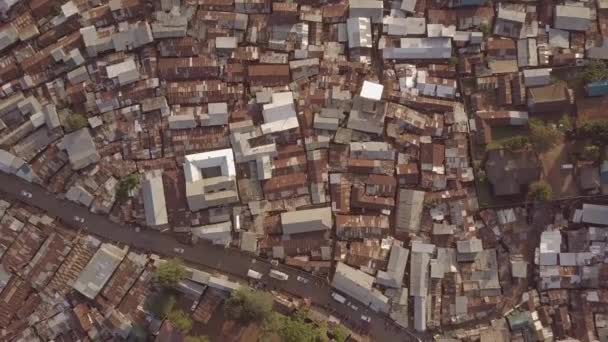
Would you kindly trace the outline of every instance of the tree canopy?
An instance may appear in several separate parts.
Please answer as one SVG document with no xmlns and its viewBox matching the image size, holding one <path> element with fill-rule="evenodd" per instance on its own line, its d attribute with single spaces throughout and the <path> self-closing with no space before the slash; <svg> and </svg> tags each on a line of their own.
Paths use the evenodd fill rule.
<svg viewBox="0 0 608 342">
<path fill-rule="evenodd" d="M 78 114 L 74 113 L 69 115 L 65 118 L 65 126 L 68 131 L 74 131 L 87 126 L 88 125 L 88 121 L 86 117 L 81 114 Z"/>
<path fill-rule="evenodd" d="M 199 335 L 201 336 L 189 336 L 185 337 L 185 342 L 210 342 L 210 338 L 204 335 Z"/>
<path fill-rule="evenodd" d="M 192 326 L 192 321 L 188 314 L 181 310 L 173 310 L 168 314 L 167 318 L 176 329 L 183 333 L 187 333 L 191 330 Z"/>
<path fill-rule="evenodd" d="M 345 342 L 349 336 L 349 334 L 347 330 L 341 325 L 336 325 L 332 330 L 333 337 L 336 342 Z"/>
<path fill-rule="evenodd" d="M 581 154 L 581 157 L 585 160 L 590 161 L 594 161 L 594 162 L 599 160 L 601 155 L 601 148 L 595 145 L 587 145 L 589 146 L 585 146 Z"/>
<path fill-rule="evenodd" d="M 511 137 L 500 141 L 499 146 L 506 149 L 513 151 L 515 151 L 520 150 L 525 148 L 530 144 L 530 140 L 528 137 L 520 136 L 514 136 L 516 137 Z"/>
<path fill-rule="evenodd" d="M 168 290 L 163 290 L 148 298 L 146 304 L 148 312 L 149 311 L 156 317 L 160 319 L 164 319 L 173 309 L 176 302 L 176 298 L 172 292 Z"/>
<path fill-rule="evenodd" d="M 271 294 L 262 291 L 252 290 L 245 288 L 241 288 L 232 292 L 231 296 L 226 302 L 224 306 L 225 313 L 229 318 L 241 321 L 241 322 L 262 321 L 270 317 L 272 312 L 273 298 Z"/>
<path fill-rule="evenodd" d="M 530 136 L 530 141 L 537 152 L 544 152 L 549 150 L 558 144 L 562 137 L 562 133 L 555 127 L 551 125 L 548 125 L 540 119 L 534 118 L 529 120 Z"/>
<path fill-rule="evenodd" d="M 326 326 L 318 326 L 311 322 L 311 323 L 306 322 L 305 316 L 297 313 L 292 316 L 286 316 L 274 313 L 266 320 L 265 329 L 266 333 L 273 333 L 279 336 L 282 342 L 323 342 L 328 341 Z"/>
<path fill-rule="evenodd" d="M 265 321 L 264 328 L 265 333 L 269 333 L 276 334 L 282 342 L 325 342 L 330 340 L 328 336 L 328 328 L 326 322 L 322 322 L 318 324 L 308 319 L 306 312 L 299 311 L 290 316 L 285 316 L 281 314 L 274 313 Z M 349 335 L 348 332 L 341 324 L 333 327 L 329 333 L 333 340 L 339 342 L 345 342 Z"/>
<path fill-rule="evenodd" d="M 131 191 L 138 185 L 139 181 L 137 174 L 131 174 L 120 181 L 116 189 L 116 195 L 118 200 L 122 201 L 126 199 Z"/>
<path fill-rule="evenodd" d="M 580 139 L 591 139 L 595 144 L 602 145 L 608 145 L 608 120 L 595 120 L 593 121 L 588 121 L 581 124 L 577 129 L 577 137 Z"/>
<path fill-rule="evenodd" d="M 167 288 L 171 288 L 178 284 L 186 275 L 186 270 L 181 261 L 181 260 L 174 258 L 166 261 L 158 266 L 155 275 L 154 280 L 160 285 Z"/>
<path fill-rule="evenodd" d="M 551 186 L 546 182 L 541 180 L 532 183 L 529 187 L 527 196 L 529 201 L 540 202 L 545 202 L 551 200 L 553 195 Z"/>
</svg>

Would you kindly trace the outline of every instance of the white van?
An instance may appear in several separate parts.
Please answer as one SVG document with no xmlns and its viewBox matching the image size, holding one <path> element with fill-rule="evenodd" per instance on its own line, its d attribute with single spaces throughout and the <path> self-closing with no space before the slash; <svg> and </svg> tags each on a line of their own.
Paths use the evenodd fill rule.
<svg viewBox="0 0 608 342">
<path fill-rule="evenodd" d="M 279 280 L 283 280 L 284 281 L 288 280 L 289 276 L 286 274 L 277 270 L 274 270 L 274 269 L 269 272 L 269 276 L 272 278 Z"/>
<path fill-rule="evenodd" d="M 331 297 L 338 302 L 342 304 L 344 304 L 346 300 L 346 298 L 339 294 L 335 292 L 332 292 Z"/>
<path fill-rule="evenodd" d="M 251 269 L 249 269 L 247 273 L 247 276 L 254 279 L 258 280 L 262 278 L 262 274 L 258 272 Z"/>
</svg>

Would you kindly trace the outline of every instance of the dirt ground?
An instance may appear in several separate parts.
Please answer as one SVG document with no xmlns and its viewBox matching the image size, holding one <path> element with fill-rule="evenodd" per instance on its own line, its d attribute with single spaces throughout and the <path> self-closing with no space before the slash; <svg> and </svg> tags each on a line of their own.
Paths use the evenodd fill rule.
<svg viewBox="0 0 608 342">
<path fill-rule="evenodd" d="M 568 164 L 573 162 L 570 156 L 572 156 L 573 147 L 571 143 L 562 141 L 562 142 L 550 150 L 540 155 L 540 157 L 543 167 L 543 174 L 547 182 L 552 186 L 553 192 L 553 197 L 557 199 L 576 196 L 579 195 L 579 189 L 574 174 L 574 170 L 562 170 L 561 167 L 564 164 Z"/>
</svg>

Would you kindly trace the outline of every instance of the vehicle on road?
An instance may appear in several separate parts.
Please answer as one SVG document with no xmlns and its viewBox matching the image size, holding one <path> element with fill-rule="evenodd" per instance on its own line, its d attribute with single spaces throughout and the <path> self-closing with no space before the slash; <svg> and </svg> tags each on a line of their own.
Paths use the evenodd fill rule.
<svg viewBox="0 0 608 342">
<path fill-rule="evenodd" d="M 32 198 L 32 194 L 31 193 L 26 191 L 27 190 L 22 190 L 21 193 L 22 196 L 28 198 Z"/>
<path fill-rule="evenodd" d="M 85 219 L 84 221 L 84 218 L 78 216 L 74 216 L 74 220 L 77 222 L 84 223 Z"/>
<path fill-rule="evenodd" d="M 179 247 L 176 247 L 172 250 L 176 253 L 182 254 L 184 253 L 184 249 Z"/>
<path fill-rule="evenodd" d="M 249 269 L 247 273 L 247 276 L 253 279 L 254 279 L 258 280 L 262 278 L 262 274 L 261 273 L 251 269 Z"/>
<path fill-rule="evenodd" d="M 358 309 L 358 307 L 352 303 L 350 301 L 349 303 L 348 301 L 347 306 L 350 308 L 355 311 L 359 310 Z"/>
<path fill-rule="evenodd" d="M 370 323 L 371 321 L 371 317 L 365 315 L 361 315 L 361 320 L 366 321 L 364 322 Z"/>
<path fill-rule="evenodd" d="M 309 282 L 309 279 L 305 278 L 301 276 L 297 276 L 296 280 L 299 282 L 306 284 Z"/>
<path fill-rule="evenodd" d="M 331 295 L 332 298 L 336 301 L 342 304 L 344 304 L 346 302 L 346 298 L 339 294 L 335 292 L 332 292 Z"/>
<path fill-rule="evenodd" d="M 275 279 L 284 281 L 288 280 L 289 276 L 286 274 L 277 270 L 274 270 L 274 269 L 270 271 L 269 274 L 270 277 Z"/>
<path fill-rule="evenodd" d="M 270 265 L 276 266 L 280 265 L 279 264 L 278 260 L 276 259 L 272 259 L 270 263 L 272 264 Z"/>
</svg>

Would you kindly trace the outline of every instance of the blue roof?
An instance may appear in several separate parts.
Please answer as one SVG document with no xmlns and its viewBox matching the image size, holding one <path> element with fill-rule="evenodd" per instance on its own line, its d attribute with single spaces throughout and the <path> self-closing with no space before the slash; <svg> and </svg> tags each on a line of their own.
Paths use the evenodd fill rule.
<svg viewBox="0 0 608 342">
<path fill-rule="evenodd" d="M 603 81 L 599 81 L 588 83 L 586 86 L 586 91 L 588 96 L 600 96 L 608 94 L 608 80 L 601 80 Z"/>
<path fill-rule="evenodd" d="M 600 178 L 601 184 L 608 184 L 608 160 L 607 160 L 603 162 L 600 167 Z"/>
</svg>

